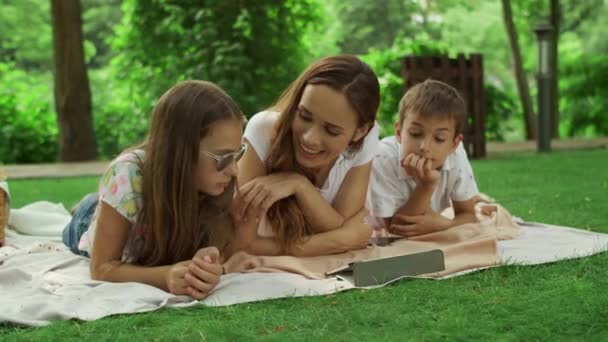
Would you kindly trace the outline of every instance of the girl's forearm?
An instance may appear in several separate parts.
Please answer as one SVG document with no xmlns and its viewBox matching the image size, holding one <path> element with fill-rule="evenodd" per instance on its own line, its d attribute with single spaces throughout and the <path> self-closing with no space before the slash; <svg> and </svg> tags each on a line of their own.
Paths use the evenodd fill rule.
<svg viewBox="0 0 608 342">
<path fill-rule="evenodd" d="M 160 266 L 152 267 L 138 266 L 122 262 L 117 260 L 101 264 L 96 267 L 91 264 L 91 279 L 112 282 L 135 282 L 142 283 L 154 286 L 168 292 L 166 277 L 171 266 Z"/>
</svg>

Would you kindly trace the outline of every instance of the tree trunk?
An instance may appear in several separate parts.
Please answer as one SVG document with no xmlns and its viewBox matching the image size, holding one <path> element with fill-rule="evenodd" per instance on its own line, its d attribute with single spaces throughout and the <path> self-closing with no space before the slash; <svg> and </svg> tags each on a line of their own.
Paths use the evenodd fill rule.
<svg viewBox="0 0 608 342">
<path fill-rule="evenodd" d="M 551 57 L 549 65 L 551 76 L 552 74 L 551 95 L 551 116 L 552 138 L 559 138 L 559 89 L 558 85 L 559 79 L 558 54 L 559 31 L 561 11 L 560 7 L 559 0 L 550 0 L 550 22 L 553 27 L 554 36 L 552 40 L 553 43 L 551 47 L 552 51 L 550 55 Z"/>
<path fill-rule="evenodd" d="M 535 139 L 537 134 L 537 122 L 533 107 L 526 75 L 523 69 L 517 34 L 513 21 L 511 6 L 510 0 L 502 0 L 503 16 L 505 26 L 508 36 L 511 49 L 514 71 L 519 95 L 523 110 L 526 133 L 526 137 L 529 141 Z"/>
<path fill-rule="evenodd" d="M 59 139 L 59 161 L 74 161 L 93 160 L 96 156 L 96 146 L 91 109 L 91 95 L 84 56 L 82 24 L 79 0 L 51 0 L 53 32 L 54 60 L 54 90 L 56 111 L 58 117 Z"/>
</svg>

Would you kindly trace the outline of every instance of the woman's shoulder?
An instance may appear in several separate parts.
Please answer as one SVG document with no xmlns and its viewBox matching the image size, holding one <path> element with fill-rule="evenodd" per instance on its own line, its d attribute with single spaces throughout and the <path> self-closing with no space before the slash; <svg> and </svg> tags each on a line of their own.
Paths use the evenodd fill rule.
<svg viewBox="0 0 608 342">
<path fill-rule="evenodd" d="M 253 115 L 247 122 L 247 128 L 253 128 L 257 130 L 269 130 L 273 128 L 279 117 L 280 113 L 276 111 L 266 110 L 268 111 L 263 111 Z"/>
</svg>

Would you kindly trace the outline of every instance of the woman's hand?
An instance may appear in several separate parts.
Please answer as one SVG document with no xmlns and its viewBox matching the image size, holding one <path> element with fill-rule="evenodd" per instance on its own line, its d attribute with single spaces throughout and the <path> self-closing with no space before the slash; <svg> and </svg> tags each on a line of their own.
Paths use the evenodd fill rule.
<svg viewBox="0 0 608 342">
<path fill-rule="evenodd" d="M 246 220 L 253 216 L 259 219 L 273 204 L 282 199 L 288 197 L 297 193 L 304 181 L 307 181 L 305 177 L 296 173 L 277 173 L 269 175 L 255 178 L 241 187 L 235 203 L 235 218 Z"/>
</svg>

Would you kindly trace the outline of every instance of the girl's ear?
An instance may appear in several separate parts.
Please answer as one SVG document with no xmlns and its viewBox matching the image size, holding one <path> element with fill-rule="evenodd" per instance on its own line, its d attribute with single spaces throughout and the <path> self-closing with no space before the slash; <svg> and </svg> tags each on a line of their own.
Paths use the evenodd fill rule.
<svg viewBox="0 0 608 342">
<path fill-rule="evenodd" d="M 451 153 L 452 153 L 457 149 L 458 145 L 462 142 L 463 138 L 463 134 L 459 134 L 454 138 L 453 143 L 454 143 L 452 148 L 450 152 Z"/>
<path fill-rule="evenodd" d="M 354 135 L 352 140 L 351 143 L 355 143 L 357 142 L 366 135 L 371 128 L 373 124 L 374 123 L 367 123 L 357 128 Z"/>
</svg>

